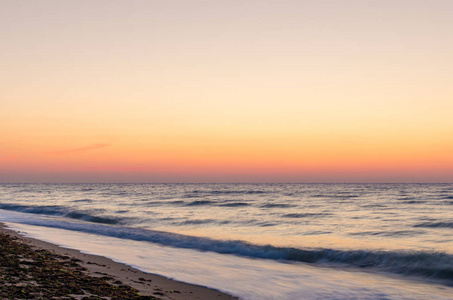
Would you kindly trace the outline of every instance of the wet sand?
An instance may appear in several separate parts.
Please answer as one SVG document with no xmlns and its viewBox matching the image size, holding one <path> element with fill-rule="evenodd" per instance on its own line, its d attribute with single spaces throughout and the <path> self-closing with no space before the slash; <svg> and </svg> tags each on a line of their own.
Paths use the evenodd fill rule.
<svg viewBox="0 0 453 300">
<path fill-rule="evenodd" d="M 212 299 L 224 300 L 239 299 L 213 289 L 176 281 L 158 275 L 146 273 L 126 265 L 101 256 L 85 254 L 73 249 L 68 249 L 46 242 L 24 236 L 17 232 L 6 228 L 4 224 L 0 224 L 0 235 L 2 242 L 0 256 L 5 257 L 0 262 L 0 281 L 4 288 L 0 292 L 0 298 L 5 299 L 38 299 L 48 292 L 53 293 L 54 299 L 100 299 L 95 296 L 104 299 L 169 299 L 173 300 Z M 70 294 L 75 291 L 82 294 Z M 69 285 L 73 290 L 67 290 Z"/>
</svg>

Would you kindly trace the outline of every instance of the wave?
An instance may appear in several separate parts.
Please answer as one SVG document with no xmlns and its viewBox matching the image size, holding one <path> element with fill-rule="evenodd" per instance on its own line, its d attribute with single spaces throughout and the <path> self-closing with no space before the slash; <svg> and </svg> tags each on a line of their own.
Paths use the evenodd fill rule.
<svg viewBox="0 0 453 300">
<path fill-rule="evenodd" d="M 190 198 L 195 197 L 199 197 L 198 194 L 209 195 L 241 195 L 260 194 L 267 194 L 270 192 L 258 190 L 210 190 L 204 191 L 198 190 L 194 190 L 184 196 Z"/>
<path fill-rule="evenodd" d="M 77 200 L 73 200 L 70 202 L 79 203 L 86 203 L 93 202 L 93 200 L 89 199 L 81 199 Z"/>
<path fill-rule="evenodd" d="M 234 207 L 249 206 L 249 204 L 248 203 L 240 202 L 234 202 L 230 203 L 227 203 L 221 204 L 218 206 L 225 207 Z"/>
<path fill-rule="evenodd" d="M 265 204 L 259 207 L 266 208 L 285 208 L 294 207 L 296 206 L 291 204 L 277 203 L 269 203 Z"/>
<path fill-rule="evenodd" d="M 401 203 L 406 204 L 423 204 L 427 203 L 427 201 L 419 200 L 410 200 L 406 201 L 402 201 Z"/>
<path fill-rule="evenodd" d="M 205 200 L 198 200 L 196 201 L 191 202 L 187 204 L 185 205 L 187 206 L 195 206 L 208 205 L 215 204 L 216 202 Z"/>
<path fill-rule="evenodd" d="M 21 223 L 31 225 L 42 226 L 84 232 L 94 234 L 130 240 L 151 242 L 165 246 L 234 255 L 258 259 L 269 259 L 284 262 L 299 262 L 331 267 L 367 269 L 371 271 L 382 271 L 410 276 L 416 276 L 439 280 L 443 283 L 453 284 L 453 255 L 439 252 L 372 251 L 364 250 L 309 249 L 304 249 L 288 247 L 278 247 L 270 245 L 258 245 L 236 240 L 216 240 L 208 238 L 192 236 L 135 228 L 110 225 L 62 221 L 60 220 L 28 219 Z"/>
<path fill-rule="evenodd" d="M 412 227 L 418 227 L 435 228 L 453 228 L 453 222 L 425 222 L 423 223 L 416 224 Z"/>
<path fill-rule="evenodd" d="M 400 230 L 396 231 L 374 231 L 354 232 L 348 234 L 353 236 L 355 235 L 368 236 L 382 236 L 391 237 L 410 236 L 417 235 L 426 233 L 424 231 L 408 230 Z"/>
<path fill-rule="evenodd" d="M 282 217 L 289 218 L 299 218 L 314 217 L 318 217 L 329 216 L 333 214 L 327 213 L 292 213 L 288 214 L 282 215 Z"/>
<path fill-rule="evenodd" d="M 187 220 L 183 222 L 182 222 L 179 224 L 186 225 L 197 225 L 211 223 L 215 223 L 216 221 L 217 220 L 209 219 L 198 219 L 194 220 Z"/>
<path fill-rule="evenodd" d="M 246 191 L 243 193 L 248 194 L 266 194 L 269 192 L 263 191 L 257 191 L 259 190 L 255 191 L 251 190 L 250 191 Z"/>
<path fill-rule="evenodd" d="M 338 192 L 339 193 L 331 194 L 313 194 L 309 196 L 312 198 L 337 198 L 341 199 L 352 198 L 356 198 L 360 197 L 359 195 L 346 193 Z"/>
<path fill-rule="evenodd" d="M 366 208 L 378 208 L 382 210 L 385 209 L 392 209 L 394 208 L 389 208 L 386 204 L 372 203 L 370 204 L 362 204 L 361 207 Z"/>
<path fill-rule="evenodd" d="M 96 216 L 83 212 L 69 211 L 63 207 L 54 205 L 46 206 L 29 206 L 14 204 L 0 204 L 0 209 L 15 211 L 24 213 L 28 213 L 41 215 L 54 216 L 58 216 L 90 222 L 108 224 L 119 224 L 119 219 Z"/>
<path fill-rule="evenodd" d="M 146 202 L 146 205 L 149 206 L 154 206 L 171 205 L 181 205 L 185 203 L 185 202 L 181 200 L 177 200 L 175 201 L 150 201 Z"/>
<path fill-rule="evenodd" d="M 314 194 L 310 195 L 310 197 L 315 198 L 324 198 L 329 197 L 329 195 L 321 194 Z"/>
</svg>

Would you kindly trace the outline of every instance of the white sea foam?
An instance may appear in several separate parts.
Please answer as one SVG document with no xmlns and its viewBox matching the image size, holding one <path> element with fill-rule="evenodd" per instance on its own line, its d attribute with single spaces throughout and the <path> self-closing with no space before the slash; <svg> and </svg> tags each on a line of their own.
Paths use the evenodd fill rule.
<svg viewBox="0 0 453 300">
<path fill-rule="evenodd" d="M 9 223 L 9 226 L 30 236 L 67 247 L 82 250 L 87 253 L 105 256 L 137 268 L 146 272 L 158 274 L 186 282 L 211 287 L 240 297 L 246 300 L 299 299 L 451 299 L 453 288 L 395 277 L 336 269 L 314 267 L 306 264 L 286 264 L 268 260 L 252 259 L 209 252 L 205 252 L 161 246 L 148 242 L 127 240 L 84 233 L 43 227 Z"/>
</svg>

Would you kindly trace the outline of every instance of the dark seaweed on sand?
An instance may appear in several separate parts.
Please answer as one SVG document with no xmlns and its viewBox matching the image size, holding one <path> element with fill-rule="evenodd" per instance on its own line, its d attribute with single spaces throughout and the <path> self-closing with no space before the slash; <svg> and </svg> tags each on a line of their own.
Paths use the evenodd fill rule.
<svg viewBox="0 0 453 300">
<path fill-rule="evenodd" d="M 112 284 L 114 278 L 106 276 L 102 277 L 94 277 L 87 275 L 87 270 L 78 264 L 79 260 L 65 256 L 58 255 L 45 250 L 34 249 L 30 246 L 20 242 L 14 237 L 0 232 L 0 299 L 72 299 L 76 296 L 83 299 L 157 299 L 150 296 L 140 296 L 138 291 L 129 286 L 118 284 Z"/>
</svg>

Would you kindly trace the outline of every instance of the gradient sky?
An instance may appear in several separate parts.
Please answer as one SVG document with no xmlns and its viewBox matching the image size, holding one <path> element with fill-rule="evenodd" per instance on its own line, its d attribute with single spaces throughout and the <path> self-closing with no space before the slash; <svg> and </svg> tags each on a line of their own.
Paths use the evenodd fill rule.
<svg viewBox="0 0 453 300">
<path fill-rule="evenodd" d="M 217 0 L 105 1 L 42 1 L 0 0 L 0 182 L 453 182 L 453 0 L 310 1 Z"/>
</svg>

